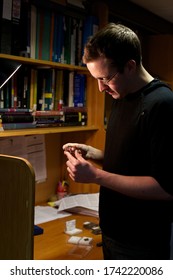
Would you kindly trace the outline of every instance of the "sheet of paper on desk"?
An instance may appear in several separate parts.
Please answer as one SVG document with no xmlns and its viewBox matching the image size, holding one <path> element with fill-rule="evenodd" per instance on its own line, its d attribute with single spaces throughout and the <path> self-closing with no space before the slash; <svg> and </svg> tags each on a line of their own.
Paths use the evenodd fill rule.
<svg viewBox="0 0 173 280">
<path fill-rule="evenodd" d="M 66 211 L 70 212 L 75 213 L 92 216 L 97 217 L 98 217 L 98 213 L 99 197 L 99 193 L 94 193 L 92 194 L 79 194 L 65 197 L 60 200 L 59 209 L 58 207 L 58 212 L 61 211 Z"/>
<path fill-rule="evenodd" d="M 60 218 L 66 217 L 71 215 L 70 213 L 62 211 L 57 213 L 57 209 L 54 208 L 49 206 L 35 206 L 35 215 L 34 224 L 36 225 L 50 221 Z"/>
</svg>

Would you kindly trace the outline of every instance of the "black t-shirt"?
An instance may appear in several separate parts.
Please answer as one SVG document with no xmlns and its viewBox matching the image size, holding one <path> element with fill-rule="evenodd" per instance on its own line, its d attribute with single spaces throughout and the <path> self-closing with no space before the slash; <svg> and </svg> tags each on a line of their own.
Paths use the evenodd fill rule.
<svg viewBox="0 0 173 280">
<path fill-rule="evenodd" d="M 113 101 L 112 109 L 109 120 L 106 136 L 105 154 L 103 166 L 103 169 L 109 172 L 129 176 L 152 176 L 158 181 L 163 189 L 173 195 L 173 166 L 171 163 L 173 160 L 173 94 L 171 90 L 159 80 L 156 79 L 136 93 L 127 95 L 125 98 Z M 115 240 L 130 243 L 130 242 L 141 243 L 141 237 L 144 243 L 148 243 L 170 237 L 170 225 L 173 214 L 173 202 L 136 199 L 121 194 L 101 186 L 100 191 L 100 201 L 99 205 L 100 219 L 100 225 L 104 233 Z"/>
</svg>

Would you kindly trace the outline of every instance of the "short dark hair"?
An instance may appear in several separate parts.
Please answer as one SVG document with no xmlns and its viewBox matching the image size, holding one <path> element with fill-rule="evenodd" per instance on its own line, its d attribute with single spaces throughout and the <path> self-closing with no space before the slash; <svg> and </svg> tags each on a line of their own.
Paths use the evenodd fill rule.
<svg viewBox="0 0 173 280">
<path fill-rule="evenodd" d="M 135 60 L 137 65 L 141 64 L 142 58 L 141 44 L 139 38 L 135 32 L 129 28 L 121 24 L 109 23 L 90 38 L 88 40 L 84 48 L 83 61 L 85 64 L 94 60 L 102 56 L 106 57 L 106 58 L 110 59 L 111 65 L 116 66 L 119 71 L 123 71 L 125 65 L 130 59 Z"/>
</svg>

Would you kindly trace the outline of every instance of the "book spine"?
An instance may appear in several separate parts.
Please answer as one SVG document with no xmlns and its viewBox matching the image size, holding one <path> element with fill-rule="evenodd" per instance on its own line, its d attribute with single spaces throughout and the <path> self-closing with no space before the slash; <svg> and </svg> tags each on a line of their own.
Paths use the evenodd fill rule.
<svg viewBox="0 0 173 280">
<path fill-rule="evenodd" d="M 31 7 L 30 0 L 19 0 L 21 1 L 21 5 L 20 22 L 20 56 L 27 57 L 31 57 L 31 47 L 30 49 L 31 41 L 31 29 L 30 31 L 31 25 Z"/>
<path fill-rule="evenodd" d="M 75 107 L 63 106 L 61 110 L 63 112 L 83 112 L 81 113 L 85 112 L 83 113 L 87 112 L 87 108 L 85 107 Z"/>
<path fill-rule="evenodd" d="M 30 107 L 30 69 L 26 68 L 25 71 L 24 75 L 23 90 L 22 106 L 22 108 L 27 109 L 31 108 Z"/>
<path fill-rule="evenodd" d="M 1 117 L 2 123 L 24 123 L 33 122 L 34 118 L 33 118 L 32 114 L 13 114 L 9 113 L 11 114 L 1 114 Z"/>
<path fill-rule="evenodd" d="M 76 37 L 76 41 L 75 50 L 76 48 L 75 63 L 76 65 L 80 65 L 81 67 L 82 63 L 82 54 L 83 50 L 82 47 L 82 35 L 83 31 L 82 33 L 83 29 L 83 20 L 79 19 L 78 18 L 77 23 L 78 25 Z"/>
<path fill-rule="evenodd" d="M 43 15 L 43 26 L 41 26 L 39 27 L 43 29 L 42 38 L 42 42 L 40 48 L 42 48 L 41 52 L 40 59 L 45 60 L 49 60 L 50 56 L 50 40 L 51 24 L 51 12 L 48 10 L 44 10 Z"/>
<path fill-rule="evenodd" d="M 87 113 L 77 112 L 72 112 L 70 113 L 64 113 L 64 122 L 67 123 L 82 123 L 86 125 L 87 123 Z"/>
<path fill-rule="evenodd" d="M 27 109 L 26 107 L 26 109 L 20 108 L 4 108 L 2 109 L 1 107 L 0 111 L 0 115 L 2 113 L 8 112 L 6 113 L 11 112 L 16 112 L 21 113 L 28 112 L 32 112 L 32 110 L 31 109 Z"/>
<path fill-rule="evenodd" d="M 37 70 L 35 69 L 31 69 L 31 75 L 30 90 L 30 109 L 35 110 L 38 108 L 35 108 L 37 103 L 36 104 L 37 100 L 37 82 L 36 84 L 37 78 Z"/>
<path fill-rule="evenodd" d="M 4 108 L 4 89 L 2 89 L 4 88 L 0 89 L 0 108 Z"/>
<path fill-rule="evenodd" d="M 20 129 L 34 128 L 36 127 L 36 123 L 32 122 L 33 123 L 6 123 L 2 124 L 4 130 Z"/>
<path fill-rule="evenodd" d="M 20 27 L 21 21 L 20 23 L 21 19 L 21 0 L 13 0 L 12 7 L 12 49 L 11 54 L 15 55 L 19 55 L 20 53 L 21 46 L 20 44 L 21 38 L 20 40 L 21 34 L 21 29 L 20 31 L 21 25 Z M 27 32 L 27 31 L 28 30 L 24 31 Z"/>
<path fill-rule="evenodd" d="M 17 108 L 17 78 L 15 74 L 12 78 L 12 82 L 11 97 L 11 104 L 12 108 L 15 108 L 13 109 Z"/>
<path fill-rule="evenodd" d="M 30 57 L 34 59 L 36 58 L 36 38 L 37 40 L 36 36 L 37 20 L 37 8 L 33 5 L 31 5 L 31 13 L 30 30 Z"/>
<path fill-rule="evenodd" d="M 43 93 L 44 101 L 44 110 L 52 110 L 53 108 L 53 103 L 54 87 L 54 71 L 51 70 L 53 69 L 48 69 L 44 71 L 45 83 L 45 92 Z"/>
<path fill-rule="evenodd" d="M 44 110 L 51 110 L 52 104 L 52 93 L 51 92 L 47 93 L 49 92 L 45 92 L 44 95 Z"/>
<path fill-rule="evenodd" d="M 48 111 L 37 111 L 33 112 L 33 115 L 38 116 L 62 116 L 63 114 L 64 113 L 60 111 L 50 110 Z"/>
<path fill-rule="evenodd" d="M 55 76 L 55 91 L 54 106 L 54 110 L 61 110 L 63 103 L 62 105 L 63 101 L 63 94 L 64 86 L 63 77 L 64 73 L 63 70 L 57 70 Z"/>
<path fill-rule="evenodd" d="M 1 33 L 0 38 L 0 52 L 2 53 L 11 54 L 12 33 L 12 29 L 11 31 L 12 26 L 11 22 L 12 16 L 12 0 L 3 0 L 1 4 L 2 6 L 2 16 L 0 24 Z"/>
<path fill-rule="evenodd" d="M 73 103 L 74 99 L 74 71 L 71 71 L 69 74 L 69 85 L 68 100 L 68 107 L 73 107 L 74 105 L 74 101 Z"/>
<path fill-rule="evenodd" d="M 85 76 L 86 75 L 82 74 L 75 73 L 74 80 L 74 107 L 81 107 L 85 106 Z"/>
<path fill-rule="evenodd" d="M 65 24 L 64 41 L 64 62 L 62 63 L 70 64 L 71 58 L 71 36 L 72 22 L 72 18 L 68 16 L 65 16 Z"/>
</svg>

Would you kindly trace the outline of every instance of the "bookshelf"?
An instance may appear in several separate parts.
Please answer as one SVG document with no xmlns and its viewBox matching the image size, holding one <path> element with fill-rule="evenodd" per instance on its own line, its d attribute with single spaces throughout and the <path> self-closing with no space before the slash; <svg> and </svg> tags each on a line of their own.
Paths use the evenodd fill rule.
<svg viewBox="0 0 173 280">
<path fill-rule="evenodd" d="M 0 131 L 0 137 L 14 137 L 26 135 L 45 134 L 46 155 L 47 177 L 46 181 L 38 184 L 36 184 L 35 204 L 45 203 L 49 198 L 55 194 L 56 188 L 58 181 L 65 179 L 69 180 L 67 177 L 65 164 L 66 160 L 62 150 L 62 145 L 67 142 L 79 142 L 91 145 L 101 149 L 104 147 L 105 132 L 104 125 L 104 110 L 105 98 L 104 94 L 99 93 L 98 88 L 97 81 L 91 77 L 86 67 L 78 65 L 57 62 L 53 61 L 31 58 L 10 54 L 0 53 L 0 58 L 15 61 L 27 66 L 31 66 L 35 68 L 51 68 L 66 71 L 74 71 L 80 74 L 86 74 L 86 104 L 88 116 L 87 125 L 83 126 L 56 127 L 36 128 L 29 129 L 8 130 Z M 69 183 L 70 184 L 69 191 L 73 193 L 87 193 L 98 192 L 99 186 L 92 184 L 83 184 L 72 182 L 70 179 Z"/>
</svg>

